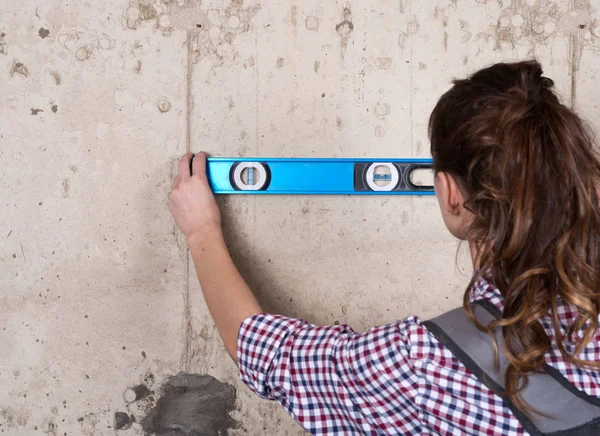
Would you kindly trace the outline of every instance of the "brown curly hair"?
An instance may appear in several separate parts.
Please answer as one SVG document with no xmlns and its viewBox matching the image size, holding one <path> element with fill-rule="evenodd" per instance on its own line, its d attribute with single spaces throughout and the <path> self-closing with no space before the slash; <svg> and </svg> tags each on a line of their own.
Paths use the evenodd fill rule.
<svg viewBox="0 0 600 436">
<path fill-rule="evenodd" d="M 434 171 L 450 173 L 457 181 L 466 200 L 464 206 L 474 215 L 467 231 L 469 240 L 477 249 L 478 269 L 464 295 L 464 308 L 480 329 L 492 334 L 492 329 L 501 327 L 504 340 L 503 350 L 509 362 L 505 375 L 506 394 L 521 411 L 530 410 L 519 395 L 530 374 L 543 371 L 544 356 L 552 347 L 551 340 L 538 320 L 548 314 L 552 318 L 558 348 L 567 361 L 581 367 L 600 369 L 600 362 L 581 361 L 578 354 L 594 336 L 598 328 L 600 303 L 600 161 L 591 132 L 574 112 L 560 102 L 553 90 L 554 82 L 543 75 L 542 67 L 536 60 L 516 63 L 500 63 L 481 70 L 466 79 L 453 81 L 454 86 L 441 97 L 430 117 L 429 128 Z M 468 303 L 472 286 L 481 274 L 489 274 L 504 298 L 504 309 L 500 319 L 485 327 L 476 321 Z M 569 326 L 567 338 L 560 333 L 557 310 L 558 298 L 575 307 L 579 315 Z M 571 355 L 565 349 L 565 339 L 577 344 Z M 497 362 L 498 347 L 494 341 Z"/>
</svg>

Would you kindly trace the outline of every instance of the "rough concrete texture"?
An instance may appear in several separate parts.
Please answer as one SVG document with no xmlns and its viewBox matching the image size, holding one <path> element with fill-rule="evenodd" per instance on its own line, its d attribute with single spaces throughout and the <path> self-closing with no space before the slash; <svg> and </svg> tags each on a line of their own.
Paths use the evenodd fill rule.
<svg viewBox="0 0 600 436">
<path fill-rule="evenodd" d="M 157 405 L 168 379 L 179 372 L 208 374 L 235 387 L 238 395 L 231 415 L 239 424 L 229 434 L 299 435 L 304 433 L 277 405 L 259 400 L 241 385 L 204 305 L 183 240 L 165 207 L 177 158 L 189 148 L 226 156 L 411 157 L 428 155 L 427 116 L 449 80 L 495 61 L 538 56 L 566 101 L 597 125 L 600 30 L 599 5 L 590 0 L 439 0 L 323 1 L 176 0 L 0 1 L 0 237 L 0 346 L 0 432 L 7 435 L 143 435 L 142 421 Z M 348 323 L 359 330 L 416 313 L 427 319 L 458 304 L 467 278 L 467 257 L 460 250 L 456 269 L 457 243 L 445 232 L 434 198 L 367 197 L 222 197 L 226 232 L 234 257 L 266 309 L 322 323 Z"/>
</svg>

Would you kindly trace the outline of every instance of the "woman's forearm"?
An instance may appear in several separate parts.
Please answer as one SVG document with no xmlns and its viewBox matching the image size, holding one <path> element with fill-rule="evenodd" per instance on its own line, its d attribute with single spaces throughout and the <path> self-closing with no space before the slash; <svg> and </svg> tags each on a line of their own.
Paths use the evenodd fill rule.
<svg viewBox="0 0 600 436">
<path fill-rule="evenodd" d="M 242 322 L 248 317 L 262 311 L 253 294 L 235 266 L 231 258 L 220 229 L 215 229 L 188 237 L 188 246 L 191 252 L 200 285 L 210 313 L 213 318 L 226 349 L 237 365 L 237 340 L 238 332 Z"/>
<path fill-rule="evenodd" d="M 189 248 L 191 252 L 204 297 L 227 351 L 237 364 L 237 335 L 242 322 L 248 317 L 262 311 L 249 288 L 237 270 L 229 254 L 222 235 L 220 212 L 208 182 L 206 170 L 206 153 L 200 153 L 193 157 L 192 153 L 186 153 L 179 162 L 177 176 L 168 202 L 170 210 L 178 226 L 186 236 Z"/>
</svg>

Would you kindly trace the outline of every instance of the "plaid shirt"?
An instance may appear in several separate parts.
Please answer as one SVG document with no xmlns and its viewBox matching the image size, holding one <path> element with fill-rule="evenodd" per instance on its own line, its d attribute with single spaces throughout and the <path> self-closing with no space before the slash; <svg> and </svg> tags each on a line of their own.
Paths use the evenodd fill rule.
<svg viewBox="0 0 600 436">
<path fill-rule="evenodd" d="M 326 327 L 316 326 L 301 320 L 263 313 L 252 316 L 243 322 L 238 337 L 238 356 L 241 379 L 260 397 L 278 402 L 309 432 L 316 435 L 455 435 L 460 434 L 487 435 L 528 434 L 499 397 L 483 384 L 443 345 L 425 328 L 419 318 L 412 316 L 393 324 L 375 327 L 363 333 L 356 333 L 347 325 Z M 574 386 L 592 396 L 600 396 L 600 372 L 580 369 L 566 362 L 556 346 L 547 356 L 547 363 L 560 371 Z M 503 299 L 497 288 L 483 278 L 478 280 L 471 292 L 470 301 L 487 300 L 502 311 Z M 563 335 L 578 313 L 565 304 L 559 304 L 558 314 Z M 600 331 L 583 351 L 579 358 L 600 361 Z M 551 340 L 555 335 L 549 317 L 541 320 Z M 565 342 L 566 351 L 573 351 L 573 343 Z"/>
</svg>

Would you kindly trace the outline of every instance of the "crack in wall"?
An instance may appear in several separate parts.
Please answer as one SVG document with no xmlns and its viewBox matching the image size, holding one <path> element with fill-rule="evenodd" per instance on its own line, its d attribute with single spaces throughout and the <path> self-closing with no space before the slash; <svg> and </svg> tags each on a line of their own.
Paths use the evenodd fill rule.
<svg viewBox="0 0 600 436">
<path fill-rule="evenodd" d="M 580 50 L 578 36 L 572 33 L 569 38 L 570 63 L 571 89 L 570 96 L 571 100 L 570 104 L 571 110 L 575 110 L 576 106 L 576 101 L 577 93 L 576 91 L 577 87 L 578 57 L 579 59 L 578 51 Z"/>
<path fill-rule="evenodd" d="M 584 43 L 584 32 L 587 32 L 592 23 L 590 20 L 592 7 L 589 0 L 569 0 L 569 13 L 563 21 L 563 25 L 570 30 L 569 41 L 569 57 L 571 81 L 571 109 L 575 111 L 576 107 L 577 91 L 578 74 L 583 53 Z"/>
<path fill-rule="evenodd" d="M 197 1 L 195 8 L 190 5 L 194 0 L 189 0 L 177 10 L 169 10 L 170 16 L 170 25 L 179 28 L 186 28 L 186 118 L 185 122 L 186 152 L 192 151 L 192 113 L 194 109 L 193 82 L 194 64 L 206 60 L 212 63 L 213 70 L 219 67 L 239 64 L 242 60 L 234 44 L 236 35 L 248 32 L 251 27 L 250 21 L 258 12 L 261 6 L 257 4 L 244 8 L 241 1 L 233 1 L 230 6 L 224 9 L 211 9 L 204 11 L 200 10 Z M 198 335 L 194 331 L 191 309 L 190 287 L 191 283 L 192 259 L 187 246 L 185 255 L 186 267 L 185 287 L 183 293 L 183 308 L 182 323 L 183 347 L 180 365 L 186 372 L 191 372 L 198 364 L 195 358 L 198 354 L 194 343 Z M 147 0 L 131 0 L 140 4 Z"/>
<path fill-rule="evenodd" d="M 183 333 L 184 337 L 183 350 L 181 360 L 181 365 L 186 372 L 191 372 L 192 359 L 191 351 L 193 331 L 191 315 L 190 294 L 190 266 L 191 258 L 189 248 L 185 247 L 186 252 L 185 261 L 185 283 L 183 303 Z M 188 30 L 186 37 L 186 53 L 187 51 L 186 67 L 186 152 L 191 152 L 191 129 L 192 95 L 192 76 L 193 72 L 192 51 L 192 40 L 194 32 Z"/>
</svg>

